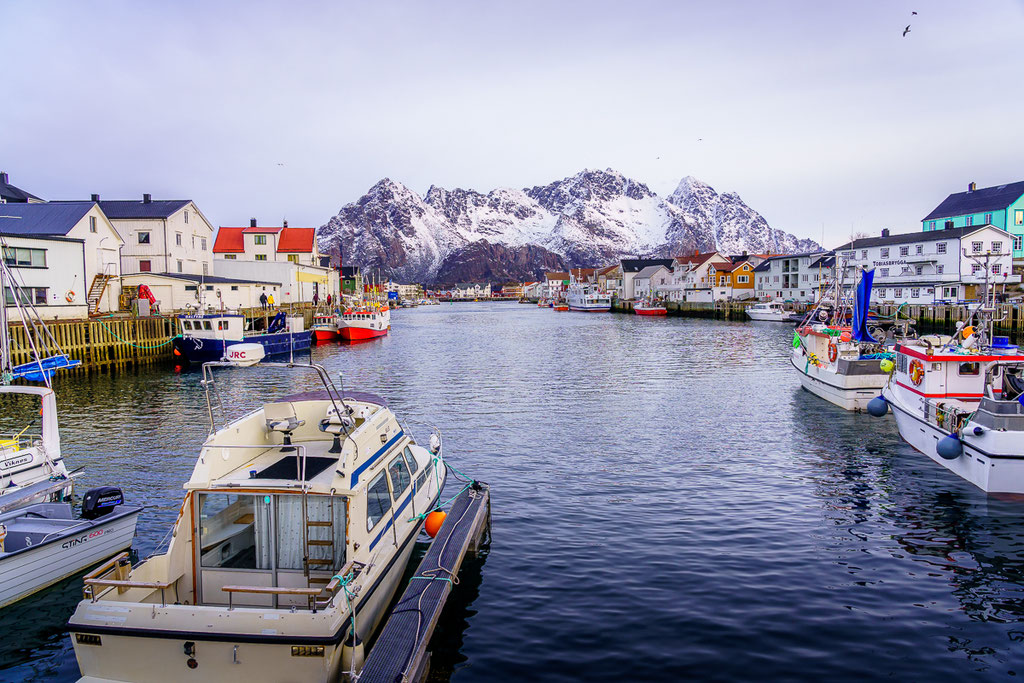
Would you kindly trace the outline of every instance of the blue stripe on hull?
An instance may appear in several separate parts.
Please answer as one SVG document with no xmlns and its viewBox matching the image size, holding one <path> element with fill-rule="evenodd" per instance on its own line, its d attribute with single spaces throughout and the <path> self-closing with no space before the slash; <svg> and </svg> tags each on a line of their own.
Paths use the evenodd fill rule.
<svg viewBox="0 0 1024 683">
<path fill-rule="evenodd" d="M 226 341 L 227 346 L 242 343 L 257 343 L 263 346 L 267 356 L 287 354 L 293 351 L 304 351 L 310 349 L 311 330 L 297 333 L 281 332 L 281 333 L 246 336 L 240 341 Z M 210 361 L 220 360 L 224 354 L 225 342 L 217 339 L 197 339 L 193 337 L 177 337 L 174 341 L 174 347 L 180 351 L 183 357 L 191 363 L 200 363 Z"/>
</svg>

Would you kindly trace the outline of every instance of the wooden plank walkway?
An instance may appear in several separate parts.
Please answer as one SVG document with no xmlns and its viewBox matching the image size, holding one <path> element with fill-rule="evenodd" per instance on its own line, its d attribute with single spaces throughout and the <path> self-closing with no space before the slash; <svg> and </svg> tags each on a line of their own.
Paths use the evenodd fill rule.
<svg viewBox="0 0 1024 683">
<path fill-rule="evenodd" d="M 359 683 L 418 683 L 426 678 L 429 666 L 428 643 L 450 593 L 466 554 L 478 550 L 490 525 L 490 494 L 487 485 L 479 484 L 477 488 L 470 487 L 457 497 L 448 513 L 442 526 L 416 571 L 402 597 L 396 605 L 371 650 L 358 677 Z"/>
</svg>

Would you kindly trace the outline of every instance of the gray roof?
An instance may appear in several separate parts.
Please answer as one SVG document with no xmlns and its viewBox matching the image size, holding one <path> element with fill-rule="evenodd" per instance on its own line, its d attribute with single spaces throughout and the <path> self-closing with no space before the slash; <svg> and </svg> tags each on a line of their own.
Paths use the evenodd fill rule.
<svg viewBox="0 0 1024 683">
<path fill-rule="evenodd" d="M 754 268 L 754 272 L 763 272 L 771 270 L 771 260 L 770 258 L 763 261 L 758 265 Z"/>
<path fill-rule="evenodd" d="M 925 231 L 877 237 L 858 239 L 840 246 L 834 250 L 837 251 L 878 246 L 936 241 L 947 239 L 957 239 L 988 226 L 980 225 L 960 228 L 941 229 L 932 231 Z"/>
<path fill-rule="evenodd" d="M 1024 181 L 1017 182 L 959 193 L 951 194 L 927 216 L 923 220 L 928 220 L 958 216 L 995 210 L 1004 210 L 1024 194 Z"/>
<path fill-rule="evenodd" d="M 124 274 L 125 277 L 132 276 L 167 277 L 196 283 L 211 284 L 268 284 L 278 286 L 282 285 L 279 282 L 245 279 L 230 278 L 212 275 L 207 275 L 176 273 L 146 272 Z"/>
<path fill-rule="evenodd" d="M 9 183 L 9 178 L 7 172 L 0 172 L 0 199 L 6 202 L 22 203 L 31 200 L 43 201 L 40 198 L 17 187 Z"/>
<path fill-rule="evenodd" d="M 169 217 L 188 204 L 192 200 L 154 200 L 147 202 L 140 200 L 102 200 L 97 203 L 109 219 L 113 220 L 120 219 L 161 219 Z M 54 201 L 49 204 L 71 204 L 82 203 L 76 201 Z"/>
<path fill-rule="evenodd" d="M 94 206 L 94 202 L 77 202 L 45 203 L 10 203 L 0 204 L 0 233 L 12 235 L 66 235 L 84 216 Z"/>
<path fill-rule="evenodd" d="M 650 265 L 637 272 L 636 277 L 637 279 L 644 278 L 648 278 L 655 274 L 659 270 L 664 268 L 669 269 L 665 266 L 661 265 Z"/>
<path fill-rule="evenodd" d="M 625 259 L 621 260 L 621 266 L 624 273 L 636 273 L 651 265 L 662 265 L 667 268 L 671 269 L 674 263 L 674 259 L 669 258 L 665 259 Z"/>
</svg>

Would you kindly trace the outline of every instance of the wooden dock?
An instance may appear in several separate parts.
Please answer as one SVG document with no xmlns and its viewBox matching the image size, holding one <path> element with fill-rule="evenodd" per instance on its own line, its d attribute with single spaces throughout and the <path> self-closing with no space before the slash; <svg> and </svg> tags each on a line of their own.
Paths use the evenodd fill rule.
<svg viewBox="0 0 1024 683">
<path fill-rule="evenodd" d="M 490 495 L 488 486 L 479 483 L 469 487 L 455 499 L 442 526 L 379 635 L 358 676 L 359 683 L 420 683 L 425 680 L 429 669 L 429 641 L 458 575 L 463 560 L 468 552 L 476 552 L 489 535 L 490 521 Z"/>
</svg>

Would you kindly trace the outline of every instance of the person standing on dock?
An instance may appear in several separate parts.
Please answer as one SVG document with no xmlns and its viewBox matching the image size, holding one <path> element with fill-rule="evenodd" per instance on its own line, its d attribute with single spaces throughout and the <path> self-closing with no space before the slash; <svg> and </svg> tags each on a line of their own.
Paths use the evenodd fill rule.
<svg viewBox="0 0 1024 683">
<path fill-rule="evenodd" d="M 265 289 L 261 294 L 259 299 L 262 309 L 266 310 L 268 307 L 268 298 Z"/>
<path fill-rule="evenodd" d="M 275 304 L 274 297 L 272 293 L 268 296 L 268 304 L 270 308 L 273 308 Z"/>
<path fill-rule="evenodd" d="M 313 307 L 316 308 L 319 302 L 319 298 L 318 293 L 314 293 L 312 300 Z"/>
</svg>

